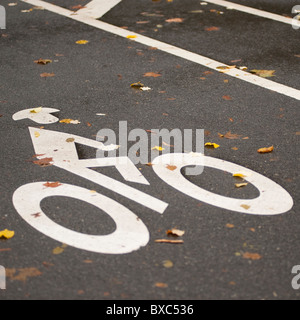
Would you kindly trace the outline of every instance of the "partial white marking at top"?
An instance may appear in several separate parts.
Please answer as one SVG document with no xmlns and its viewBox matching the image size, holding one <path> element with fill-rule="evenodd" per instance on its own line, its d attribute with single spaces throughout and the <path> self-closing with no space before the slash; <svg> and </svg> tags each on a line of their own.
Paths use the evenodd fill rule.
<svg viewBox="0 0 300 320">
<path fill-rule="evenodd" d="M 86 15 L 93 18 L 98 19 L 100 18 L 108 12 L 119 3 L 123 0 L 94 0 L 85 5 L 85 7 L 77 11 L 78 13 Z"/>
<path fill-rule="evenodd" d="M 288 17 L 286 17 L 276 14 L 246 6 L 227 1 L 223 0 L 206 0 L 206 2 L 212 3 L 221 6 L 225 7 L 229 9 L 232 9 L 250 14 L 269 19 L 288 24 L 292 24 L 293 23 L 293 19 Z"/>
</svg>

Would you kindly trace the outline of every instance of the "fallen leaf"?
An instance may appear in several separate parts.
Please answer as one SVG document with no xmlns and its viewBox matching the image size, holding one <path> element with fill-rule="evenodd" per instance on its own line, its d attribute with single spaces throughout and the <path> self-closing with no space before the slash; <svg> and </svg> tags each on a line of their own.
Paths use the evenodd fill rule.
<svg viewBox="0 0 300 320">
<path fill-rule="evenodd" d="M 251 207 L 250 206 L 245 204 L 243 204 L 239 206 L 241 206 L 241 207 L 247 210 Z"/>
<path fill-rule="evenodd" d="M 75 139 L 73 138 L 69 138 L 65 140 L 67 141 L 65 142 L 71 143 L 75 141 Z"/>
<path fill-rule="evenodd" d="M 153 150 L 162 151 L 166 149 L 159 146 L 156 146 L 151 149 Z"/>
<path fill-rule="evenodd" d="M 60 123 L 71 124 L 79 124 L 81 123 L 77 120 L 69 119 L 63 119 L 59 121 Z"/>
<path fill-rule="evenodd" d="M 166 232 L 168 235 L 172 235 L 177 236 L 179 237 L 184 235 L 185 231 L 174 228 L 169 230 L 166 231 Z"/>
<path fill-rule="evenodd" d="M 7 229 L 0 231 L 0 239 L 9 239 L 13 237 L 15 233 L 14 231 L 11 231 Z"/>
<path fill-rule="evenodd" d="M 242 171 L 234 173 L 233 172 L 233 177 L 238 177 L 243 178 L 248 177 L 251 175 L 247 172 Z"/>
<path fill-rule="evenodd" d="M 234 225 L 229 223 L 227 223 L 226 226 L 228 228 L 234 228 Z"/>
<path fill-rule="evenodd" d="M 243 255 L 243 258 L 248 259 L 254 260 L 258 260 L 262 258 L 262 256 L 260 254 L 256 253 L 245 252 Z"/>
<path fill-rule="evenodd" d="M 62 185 L 61 183 L 57 182 L 48 182 L 42 185 L 46 186 L 44 187 L 55 188 L 56 188 Z"/>
<path fill-rule="evenodd" d="M 167 288 L 168 286 L 168 284 L 159 282 L 157 282 L 156 284 L 155 282 L 155 287 L 162 288 Z"/>
<path fill-rule="evenodd" d="M 238 188 L 243 187 L 249 184 L 247 183 L 237 183 L 234 185 Z"/>
<path fill-rule="evenodd" d="M 230 66 L 228 65 L 224 65 L 216 67 L 218 70 L 226 70 L 233 69 L 237 66 L 235 65 Z"/>
<path fill-rule="evenodd" d="M 90 41 L 86 40 L 80 40 L 76 41 L 76 45 L 77 44 L 83 45 L 88 43 Z"/>
<path fill-rule="evenodd" d="M 224 95 L 222 98 L 225 100 L 230 101 L 228 100 L 232 100 L 231 96 L 227 95 Z"/>
<path fill-rule="evenodd" d="M 37 268 L 31 267 L 30 268 L 26 268 L 14 269 L 16 268 L 10 269 L 6 269 L 6 276 L 12 280 L 16 280 L 25 282 L 29 277 L 34 277 L 42 275 L 42 274 Z"/>
<path fill-rule="evenodd" d="M 34 131 L 34 135 L 36 138 L 40 137 L 40 133 L 36 131 L 35 133 Z"/>
<path fill-rule="evenodd" d="M 140 89 L 144 87 L 144 83 L 143 85 L 139 80 L 139 82 L 133 83 L 131 85 L 132 88 L 136 89 Z"/>
<path fill-rule="evenodd" d="M 163 266 L 166 268 L 172 268 L 174 264 L 173 263 L 171 260 L 164 260 L 163 262 Z"/>
<path fill-rule="evenodd" d="M 53 77 L 56 75 L 53 73 L 44 73 L 40 74 L 40 77 L 44 78 L 47 77 Z"/>
<path fill-rule="evenodd" d="M 209 147 L 218 148 L 221 146 L 215 143 L 208 142 L 204 144 L 206 145 L 204 146 Z"/>
<path fill-rule="evenodd" d="M 177 169 L 177 166 L 172 165 L 168 165 L 165 167 L 169 170 L 173 171 Z"/>
<path fill-rule="evenodd" d="M 255 74 L 259 76 L 264 78 L 276 76 L 274 75 L 275 71 L 276 70 L 260 70 L 254 69 L 250 71 L 250 72 Z"/>
<path fill-rule="evenodd" d="M 37 213 L 31 214 L 31 216 L 34 216 L 32 217 L 37 218 L 41 216 L 41 213 L 39 212 Z"/>
<path fill-rule="evenodd" d="M 265 148 L 261 148 L 256 151 L 259 153 L 268 153 L 273 151 L 274 150 L 274 146 L 272 146 Z"/>
<path fill-rule="evenodd" d="M 227 132 L 224 136 L 224 138 L 231 139 L 239 139 L 240 137 L 240 135 L 231 133 L 231 131 Z"/>
<path fill-rule="evenodd" d="M 31 109 L 30 112 L 31 113 L 32 113 L 36 114 L 41 112 L 42 111 L 42 107 L 38 107 L 38 108 Z"/>
<path fill-rule="evenodd" d="M 183 240 L 176 240 L 162 239 L 158 239 L 156 240 L 155 241 L 155 242 L 160 243 L 167 243 L 176 244 L 180 244 L 184 243 Z"/>
<path fill-rule="evenodd" d="M 208 31 L 217 31 L 221 29 L 218 27 L 213 26 L 211 27 L 206 27 L 205 30 Z"/>
<path fill-rule="evenodd" d="M 125 38 L 129 39 L 133 39 L 137 38 L 137 35 L 129 35 Z"/>
<path fill-rule="evenodd" d="M 54 164 L 50 163 L 53 162 L 53 158 L 44 158 L 42 159 L 41 159 L 33 161 L 33 163 L 38 165 L 42 167 L 52 166 Z"/>
<path fill-rule="evenodd" d="M 66 244 L 62 244 L 62 246 L 54 248 L 52 251 L 53 254 L 56 255 L 61 254 L 63 251 L 64 253 L 64 251 L 67 246 Z"/>
<path fill-rule="evenodd" d="M 151 72 L 147 72 L 146 74 L 145 72 L 143 76 L 146 77 L 152 77 L 157 78 L 155 77 L 159 77 L 162 75 L 159 73 Z"/>
<path fill-rule="evenodd" d="M 52 60 L 48 59 L 42 59 L 40 58 L 39 60 L 35 60 L 34 63 L 44 65 L 51 63 L 52 63 Z"/>
<path fill-rule="evenodd" d="M 166 22 L 171 23 L 181 23 L 185 20 L 182 18 L 173 18 L 165 20 Z"/>
<path fill-rule="evenodd" d="M 73 6 L 72 5 L 71 9 L 74 10 L 86 8 L 86 7 L 81 5 L 81 4 Z"/>
</svg>

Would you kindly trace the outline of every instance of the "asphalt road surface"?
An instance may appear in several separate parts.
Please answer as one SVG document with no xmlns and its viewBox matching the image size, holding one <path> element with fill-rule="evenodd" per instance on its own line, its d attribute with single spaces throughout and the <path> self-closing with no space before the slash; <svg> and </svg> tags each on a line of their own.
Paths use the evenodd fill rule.
<svg viewBox="0 0 300 320">
<path fill-rule="evenodd" d="M 0 288 L 0 300 L 46 299 L 154 300 L 224 300 L 299 299 L 300 244 L 299 187 L 299 137 L 300 63 L 299 30 L 295 27 L 297 15 L 291 11 L 298 2 L 293 0 L 255 1 L 235 0 L 231 3 L 214 1 L 184 0 L 165 1 L 135 0 L 111 1 L 111 9 L 102 1 L 67 0 L 27 1 L 1 0 L 6 12 L 6 29 L 0 30 L 1 53 L 0 100 L 0 180 L 0 235 Z M 138 155 L 147 152 L 158 156 L 168 148 L 173 152 L 173 140 L 150 144 L 156 130 L 191 129 L 194 136 L 197 129 L 204 129 L 204 142 L 218 144 L 217 148 L 204 147 L 201 139 L 193 142 L 193 152 L 202 145 L 207 160 L 202 175 L 187 175 L 180 167 L 196 164 L 200 154 L 186 153 L 188 162 L 156 164 L 154 157 L 143 163 L 118 165 L 110 159 L 99 165 L 95 160 L 102 136 L 100 129 L 108 129 L 116 135 L 116 141 L 106 142 L 118 155 L 126 147 Z M 119 129 L 120 123 L 126 123 L 128 133 L 135 129 L 145 132 L 140 144 L 133 138 L 127 143 Z M 177 236 L 166 232 L 174 228 L 185 232 Z M 259 154 L 258 149 L 273 146 L 273 151 Z M 133 88 L 131 84 L 141 82 L 144 90 Z M 242 173 L 244 177 L 232 177 L 236 173 Z M 161 238 L 170 242 L 157 242 Z M 2 232 L 7 229 L 15 234 Z"/>
</svg>

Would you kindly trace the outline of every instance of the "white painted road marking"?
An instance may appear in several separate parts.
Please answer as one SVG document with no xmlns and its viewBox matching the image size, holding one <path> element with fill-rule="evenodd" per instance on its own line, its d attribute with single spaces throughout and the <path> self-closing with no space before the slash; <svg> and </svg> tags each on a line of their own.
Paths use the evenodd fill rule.
<svg viewBox="0 0 300 320">
<path fill-rule="evenodd" d="M 13 115 L 13 120 L 18 121 L 18 120 L 29 119 L 39 124 L 51 124 L 55 123 L 59 121 L 59 119 L 51 114 L 51 113 L 55 113 L 60 111 L 60 110 L 52 108 L 42 108 L 40 112 L 36 113 L 31 111 L 34 109 L 26 109 L 18 112 Z"/>
<path fill-rule="evenodd" d="M 141 246 L 146 246 L 149 241 L 150 236 L 147 228 L 144 224 L 132 211 L 115 201 L 105 196 L 87 189 L 73 185 L 63 184 L 56 188 L 48 188 L 43 185 L 47 182 L 36 182 L 21 186 L 20 188 L 16 190 L 13 196 L 13 204 L 18 212 L 26 222 L 39 231 L 53 239 L 74 247 L 85 250 L 99 253 L 110 254 L 123 254 L 138 250 Z M 40 204 L 44 198 L 56 196 L 63 197 L 67 197 L 86 202 L 106 212 L 114 221 L 116 225 L 116 229 L 112 234 L 106 235 L 90 235 L 77 232 L 61 226 L 48 218 L 46 214 L 42 211 Z M 34 215 L 39 212 L 38 216 Z"/>
<path fill-rule="evenodd" d="M 284 213 L 290 210 L 293 206 L 293 200 L 287 191 L 273 181 L 262 175 L 256 172 L 233 163 L 227 161 L 198 154 L 173 154 L 168 154 L 157 157 L 153 162 L 153 169 L 158 176 L 165 182 L 181 192 L 200 201 L 222 208 L 229 210 L 248 214 L 263 215 L 274 215 Z M 181 173 L 182 167 L 189 166 L 202 165 L 213 168 L 232 173 L 241 171 L 246 173 L 245 180 L 252 184 L 258 189 L 260 193 L 259 197 L 252 199 L 236 199 L 219 195 L 208 191 L 188 181 Z M 169 170 L 166 165 L 173 165 L 177 167 L 175 170 Z M 170 158 L 172 159 L 170 163 Z"/>
<path fill-rule="evenodd" d="M 85 5 L 85 7 L 77 11 L 77 13 L 83 14 L 96 19 L 99 19 L 119 3 L 123 0 L 94 0 Z"/>
<path fill-rule="evenodd" d="M 227 7 L 228 7 L 235 10 L 250 14 L 269 19 L 279 22 L 285 23 L 288 24 L 292 24 L 293 22 L 292 18 L 286 17 L 276 14 L 261 10 L 246 6 L 227 1 L 221 0 L 207 0 L 206 2 L 212 3 L 220 6 Z"/>
<path fill-rule="evenodd" d="M 101 30 L 126 38 L 131 35 L 137 36 L 131 40 L 145 45 L 151 47 L 155 47 L 162 51 L 204 66 L 219 72 L 218 67 L 227 65 L 211 59 L 174 46 L 130 31 L 109 24 L 78 13 L 68 10 L 40 0 L 22 0 L 22 1 L 36 6 L 40 6 L 47 10 L 61 15 L 86 24 Z M 239 79 L 260 87 L 282 94 L 295 99 L 300 100 L 300 90 L 263 78 L 241 70 L 234 68 L 226 70 L 226 75 Z"/>
<path fill-rule="evenodd" d="M 130 161 L 129 157 L 124 165 L 123 159 L 116 160 L 115 158 L 99 159 L 79 160 L 76 148 L 75 143 L 82 144 L 97 149 L 103 145 L 101 142 L 65 133 L 53 131 L 34 128 L 29 128 L 30 133 L 36 154 L 42 154 L 41 158 L 53 158 L 53 165 L 98 184 L 103 187 L 111 190 L 146 207 L 156 211 L 161 214 L 166 210 L 168 204 L 147 194 L 105 175 L 90 169 L 91 167 L 114 166 L 118 169 L 123 176 L 129 180 L 140 183 L 148 184 L 147 180 L 142 176 L 137 168 L 133 164 L 126 166 Z M 68 142 L 70 138 L 75 139 L 71 142 Z M 128 172 L 124 173 L 127 167 Z M 131 178 L 130 172 L 133 173 Z M 38 132 L 38 138 L 36 135 Z"/>
</svg>

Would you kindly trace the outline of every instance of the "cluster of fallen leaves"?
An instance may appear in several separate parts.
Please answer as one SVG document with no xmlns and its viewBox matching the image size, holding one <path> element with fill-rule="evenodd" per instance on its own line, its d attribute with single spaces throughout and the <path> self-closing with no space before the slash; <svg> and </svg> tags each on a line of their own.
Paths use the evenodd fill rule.
<svg viewBox="0 0 300 320">
<path fill-rule="evenodd" d="M 240 139 L 244 140 L 248 140 L 250 138 L 246 136 L 244 137 L 242 137 L 242 135 L 237 134 L 230 131 L 229 131 L 224 134 L 220 133 L 218 133 L 218 137 L 222 139 L 225 138 L 225 139 L 234 140 Z M 257 149 L 258 154 L 259 153 L 269 153 L 273 151 L 274 150 L 274 146 L 273 145 L 268 147 L 264 147 Z M 220 146 L 219 144 L 212 142 L 207 142 L 206 144 L 205 142 L 205 147 L 215 149 L 219 148 Z M 238 148 L 234 147 L 233 150 L 238 150 Z M 230 117 L 230 121 L 234 121 L 231 119 Z M 210 133 L 211 132 L 207 133 L 210 134 Z"/>
</svg>

